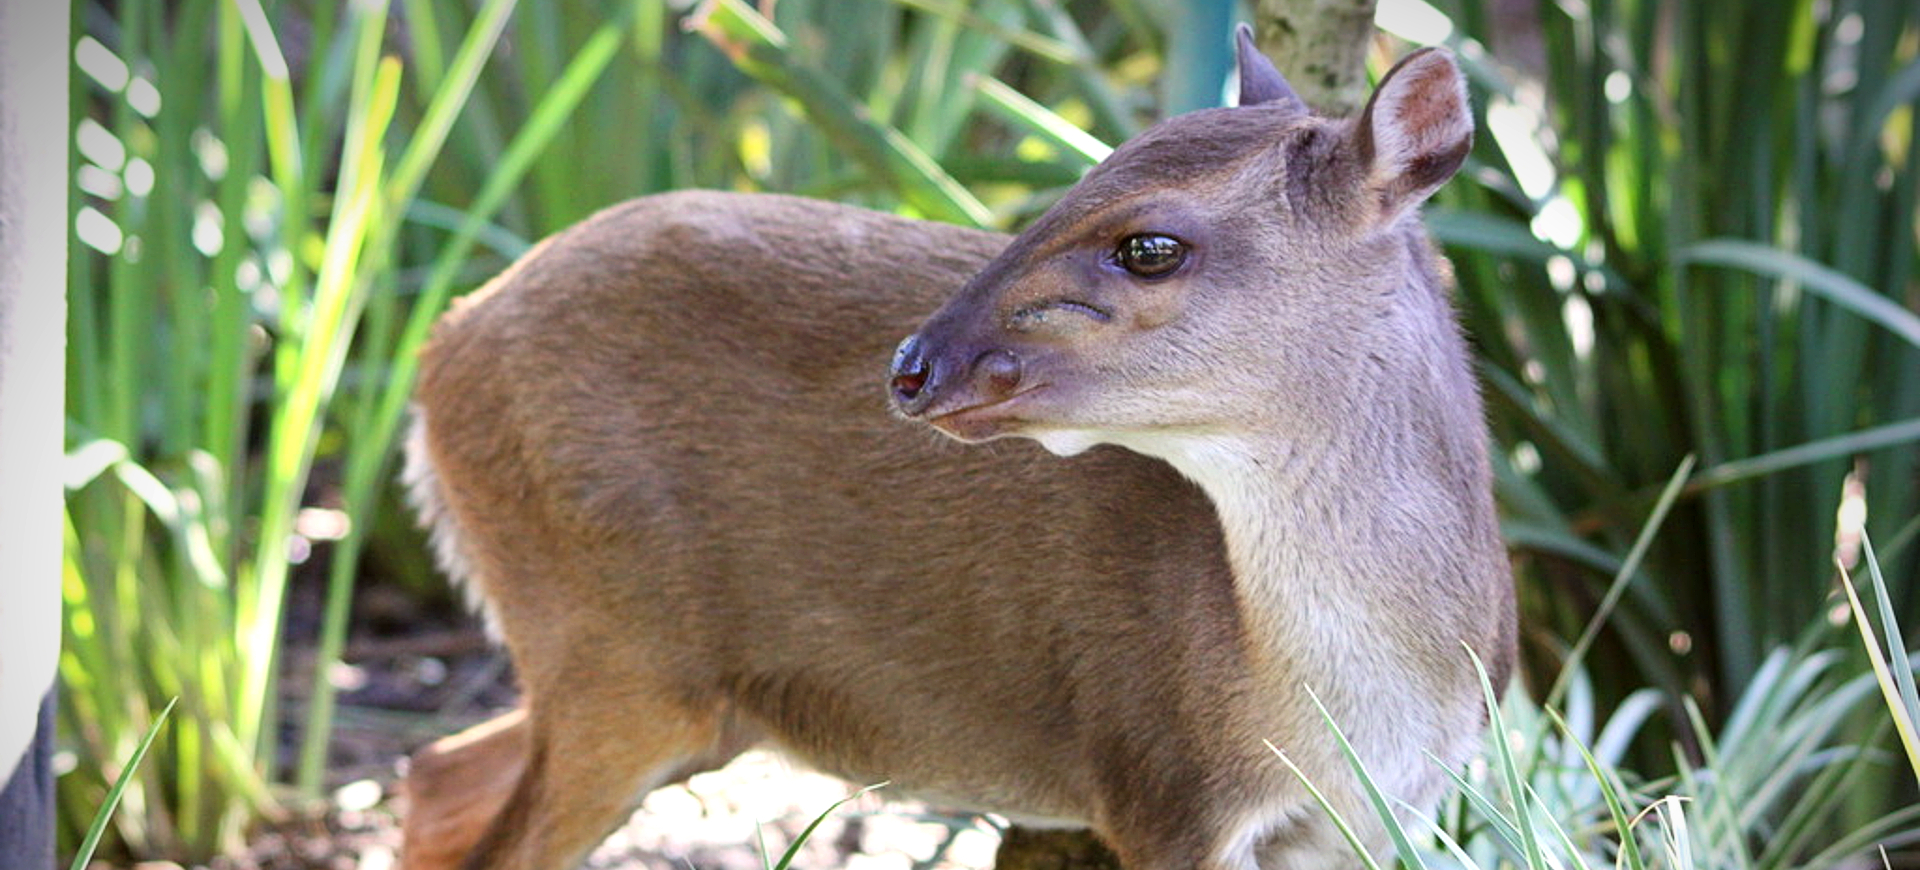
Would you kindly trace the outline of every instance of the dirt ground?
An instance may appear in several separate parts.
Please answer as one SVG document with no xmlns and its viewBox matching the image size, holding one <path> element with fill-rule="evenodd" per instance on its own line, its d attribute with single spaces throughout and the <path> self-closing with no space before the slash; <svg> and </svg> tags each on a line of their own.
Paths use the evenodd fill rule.
<svg viewBox="0 0 1920 870">
<path fill-rule="evenodd" d="M 763 870 L 760 836 L 775 861 L 816 816 L 852 791 L 843 781 L 799 769 L 772 753 L 754 751 L 726 768 L 650 794 L 628 822 L 596 849 L 584 866 L 590 870 Z M 804 870 L 981 870 L 991 866 L 999 835 L 992 823 L 980 817 L 941 817 L 914 803 L 886 803 L 870 794 L 839 809 L 821 823 L 796 856 L 792 866 Z M 215 861 L 210 870 L 384 870 L 396 866 L 399 846 L 398 808 L 391 796 L 391 778 L 359 780 L 335 791 L 324 814 L 279 824 L 257 836 L 246 855 Z M 137 870 L 161 870 L 144 864 Z"/>
<path fill-rule="evenodd" d="M 475 620 L 442 603 L 425 602 L 383 584 L 359 589 L 345 667 L 335 669 L 330 679 L 340 690 L 324 805 L 289 808 L 288 817 L 257 833 L 245 854 L 215 860 L 207 870 L 385 870 L 398 864 L 400 801 L 395 795 L 402 757 L 420 745 L 510 709 L 515 696 L 507 656 L 487 642 Z M 775 861 L 815 818 L 859 787 L 803 769 L 773 753 L 754 750 L 725 768 L 649 794 L 630 820 L 594 852 L 585 867 L 600 870 L 763 870 L 760 837 Z M 792 864 L 801 870 L 972 870 L 990 867 L 1000 836 L 997 820 L 978 816 L 944 816 L 921 805 L 867 794 L 833 812 L 806 842 Z M 290 764 L 310 682 L 312 651 L 305 638 L 316 635 L 318 602 L 295 601 L 290 613 L 283 763 Z M 171 865 L 149 863 L 137 870 L 167 870 Z"/>
</svg>

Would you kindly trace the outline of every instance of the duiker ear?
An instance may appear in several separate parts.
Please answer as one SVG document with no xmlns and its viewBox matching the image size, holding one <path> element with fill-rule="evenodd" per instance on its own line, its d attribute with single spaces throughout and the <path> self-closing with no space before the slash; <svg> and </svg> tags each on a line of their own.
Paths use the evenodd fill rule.
<svg viewBox="0 0 1920 870">
<path fill-rule="evenodd" d="M 1239 87 L 1238 106 L 1247 106 L 1278 101 L 1288 103 L 1295 111 L 1306 112 L 1307 106 L 1268 58 L 1255 47 L 1252 28 L 1243 21 L 1236 29 L 1236 52 Z"/>
<path fill-rule="evenodd" d="M 1357 150 L 1366 168 L 1366 187 L 1377 195 L 1383 221 L 1389 221 L 1427 198 L 1459 169 L 1472 146 L 1473 124 L 1464 78 L 1447 51 L 1428 47 L 1408 56 L 1391 69 L 1372 95 L 1359 120 L 1355 133 Z"/>
</svg>

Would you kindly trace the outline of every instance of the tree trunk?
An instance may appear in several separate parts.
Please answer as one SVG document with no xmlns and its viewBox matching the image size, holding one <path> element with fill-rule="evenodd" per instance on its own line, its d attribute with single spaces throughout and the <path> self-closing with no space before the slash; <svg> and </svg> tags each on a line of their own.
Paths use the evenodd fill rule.
<svg viewBox="0 0 1920 870">
<path fill-rule="evenodd" d="M 1318 111 L 1335 116 L 1353 115 L 1362 108 L 1369 93 L 1365 67 L 1366 53 L 1374 33 L 1375 0 L 1258 0 L 1254 24 L 1256 42 L 1308 104 Z"/>
</svg>

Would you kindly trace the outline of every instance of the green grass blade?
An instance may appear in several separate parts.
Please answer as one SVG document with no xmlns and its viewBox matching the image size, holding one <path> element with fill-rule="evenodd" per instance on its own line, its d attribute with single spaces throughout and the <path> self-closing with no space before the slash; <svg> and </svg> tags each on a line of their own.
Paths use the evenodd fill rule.
<svg viewBox="0 0 1920 870">
<path fill-rule="evenodd" d="M 409 133 L 408 145 L 388 180 L 389 209 L 400 209 L 415 196 L 428 170 L 438 156 L 454 122 L 469 102 L 476 82 L 517 4 L 517 0 L 488 0 L 480 10 L 420 121 Z"/>
<path fill-rule="evenodd" d="M 977 227 L 991 225 L 993 213 L 899 131 L 874 119 L 831 79 L 792 56 L 785 34 L 741 0 L 710 0 L 692 26 L 728 54 L 744 74 L 798 101 L 821 131 L 882 180 L 893 186 L 907 202 L 928 218 Z"/>
<path fill-rule="evenodd" d="M 560 129 L 590 87 L 601 76 L 619 46 L 625 21 L 613 21 L 602 26 L 584 45 L 539 103 L 484 183 L 457 230 L 442 249 L 420 298 L 416 301 L 395 351 L 397 357 L 385 384 L 372 426 L 361 434 L 368 447 L 349 454 L 343 493 L 345 504 L 370 507 L 375 489 L 389 460 L 418 366 L 417 353 L 438 313 L 443 310 L 461 266 L 477 240 L 556 131 Z M 325 749 L 326 723 L 309 721 L 309 742 L 303 749 L 303 775 L 310 784 L 319 782 Z M 354 537 L 341 543 L 340 564 L 351 565 L 364 538 Z M 329 585 L 345 586 L 344 574 L 331 580 Z"/>
<path fill-rule="evenodd" d="M 1667 858 L 1666 866 L 1682 870 L 1692 870 L 1694 863 L 1694 850 L 1683 799 L 1675 796 L 1666 796 L 1657 801 L 1651 809 L 1661 820 L 1662 841 Z"/>
<path fill-rule="evenodd" d="M 1108 79 L 1103 70 L 1077 65 L 1069 71 L 1077 92 L 1085 99 L 1096 120 L 1092 133 L 1103 134 L 1106 141 L 1123 141 L 1139 134 L 1141 126 L 1127 109 L 1125 100 Z M 1074 54 L 1091 58 L 1096 54 L 1085 35 L 1063 5 L 1047 0 L 1022 0 L 1030 20 L 1067 45 Z"/>
<path fill-rule="evenodd" d="M 1681 492 L 1694 464 L 1693 456 L 1683 460 L 1670 478 L 1608 590 L 1569 653 L 1542 705 L 1550 708 L 1560 704 L 1571 676 L 1577 669 L 1632 578 L 1636 574 L 1656 535 Z"/>
<path fill-rule="evenodd" d="M 388 217 L 373 224 L 361 244 L 370 253 L 370 267 L 379 265 L 401 224 L 390 216 L 400 213 L 417 192 L 462 107 L 466 104 L 483 65 L 499 38 L 516 0 L 492 0 L 480 11 L 393 173 L 379 183 L 384 189 L 384 203 L 377 213 Z M 316 796 L 323 784 L 326 750 L 332 730 L 335 692 L 328 675 L 344 647 L 356 559 L 368 522 L 355 523 L 330 569 L 312 686 L 296 771 L 296 786 Z M 346 507 L 366 518 L 371 516 L 370 487 L 350 487 Z M 366 452 L 384 458 L 391 450 L 388 443 L 359 441 L 348 460 L 350 469 L 358 469 L 357 455 Z M 383 102 L 368 110 L 383 130 L 393 109 Z M 397 76 L 388 86 L 376 85 L 380 94 L 398 94 Z M 346 341 L 338 343 L 338 363 L 345 364 Z M 355 305 L 365 305 L 366 290 L 357 291 Z M 366 278 L 355 278 L 355 283 L 364 287 Z M 357 320 L 357 311 L 343 316 Z"/>
<path fill-rule="evenodd" d="M 1732 867 L 1742 870 L 1753 870 L 1753 857 L 1738 824 L 1739 810 L 1737 804 L 1748 797 L 1716 776 L 1711 787 L 1703 788 L 1697 778 L 1689 785 L 1688 793 L 1698 796 L 1704 812 L 1703 832 L 1709 842 L 1719 848 Z M 1704 770 L 1711 773 L 1726 769 L 1729 756 L 1723 753 L 1698 703 L 1690 697 L 1682 699 L 1682 705 L 1705 763 Z M 1690 850 L 1679 854 L 1691 855 Z"/>
<path fill-rule="evenodd" d="M 1589 864 L 1573 839 L 1554 813 L 1546 812 L 1541 814 L 1544 823 L 1562 848 L 1576 870 L 1590 870 Z M 1540 806 L 1552 806 L 1529 784 L 1528 789 L 1534 804 Z M 1543 858 L 1549 861 L 1542 870 L 1561 870 L 1561 861 L 1543 853 Z"/>
<path fill-rule="evenodd" d="M 995 78 L 982 76 L 974 84 L 975 90 L 986 100 L 986 105 L 998 114 L 1063 149 L 1080 163 L 1089 166 L 1099 163 L 1113 152 L 1111 147 Z"/>
<path fill-rule="evenodd" d="M 1920 724 L 1920 691 L 1916 688 L 1913 664 L 1894 611 L 1891 592 L 1882 573 L 1881 566 L 1869 534 L 1862 528 L 1862 557 L 1869 568 L 1869 575 L 1879 608 L 1880 623 L 1885 636 L 1891 667 L 1907 721 L 1911 724 Z M 1897 717 L 1900 711 L 1894 710 Z"/>
<path fill-rule="evenodd" d="M 834 812 L 842 806 L 878 789 L 885 787 L 891 783 L 885 781 L 866 786 L 840 799 L 816 816 L 790 844 L 776 863 L 767 870 L 789 870 L 799 851 L 810 838 L 818 827 Z M 761 845 L 763 861 L 767 852 L 762 838 Z"/>
<path fill-rule="evenodd" d="M 370 286 L 362 267 L 368 239 L 381 218 L 379 194 L 384 161 L 381 147 L 398 98 L 400 69 L 398 59 L 380 59 L 378 22 L 363 23 L 361 60 L 340 175 L 307 327 L 287 388 L 274 415 L 265 464 L 266 478 L 250 599 L 244 603 L 238 648 L 256 652 L 248 661 L 237 720 L 244 741 L 258 746 L 271 731 L 267 723 L 288 573 L 287 547 L 315 453 L 322 414 L 332 398 Z"/>
<path fill-rule="evenodd" d="M 1578 264 L 1581 259 L 1553 244 L 1539 238 L 1527 224 L 1519 220 L 1489 213 L 1438 206 L 1423 214 L 1424 222 L 1435 239 L 1443 244 L 1463 246 L 1487 253 L 1503 255 L 1543 264 L 1556 257 L 1568 257 Z"/>
<path fill-rule="evenodd" d="M 1352 826 L 1310 778 L 1281 750 L 1270 741 L 1263 741 L 1267 747 L 1297 779 L 1326 814 L 1346 842 L 1367 870 L 1381 870 L 1380 866 L 1367 849 Z"/>
<path fill-rule="evenodd" d="M 456 277 L 474 244 L 556 132 L 564 125 L 592 84 L 600 78 L 621 42 L 622 21 L 605 24 L 588 39 L 549 91 L 540 100 L 477 193 L 460 226 L 440 252 L 397 344 L 397 356 L 383 395 L 373 440 L 391 445 L 399 428 L 418 368 L 417 352 L 452 293 Z M 370 458 L 349 469 L 349 487 L 356 479 L 373 477 Z"/>
<path fill-rule="evenodd" d="M 127 788 L 178 700 L 174 698 L 156 716 L 111 787 L 75 853 L 69 870 L 85 870 L 110 820 Z"/>
<path fill-rule="evenodd" d="M 1598 786 L 1610 820 L 1620 839 L 1620 865 L 1626 870 L 1645 870 L 1646 864 L 1632 831 L 1632 819 L 1625 809 L 1615 773 L 1604 767 L 1586 745 L 1576 738 L 1572 730 L 1557 712 L 1547 707 L 1547 712 L 1565 739 L 1576 748 Z"/>
<path fill-rule="evenodd" d="M 1470 647 L 1463 644 L 1481 683 L 1489 717 L 1489 727 L 1496 750 L 1495 761 L 1498 773 L 1504 782 L 1519 834 L 1526 866 L 1532 870 L 1542 870 L 1546 865 L 1536 833 L 1530 820 L 1531 811 L 1520 768 L 1507 738 L 1507 727 L 1501 712 L 1497 694 L 1480 658 Z"/>
<path fill-rule="evenodd" d="M 1910 846 L 1920 839 L 1920 804 L 1898 808 L 1837 839 L 1819 852 L 1811 856 L 1798 866 L 1809 868 L 1828 868 L 1844 866 L 1877 844 L 1896 847 Z"/>
<path fill-rule="evenodd" d="M 1687 493 L 1693 494 L 1830 460 L 1920 440 L 1920 418 L 1913 418 L 1810 442 L 1763 454 L 1719 463 L 1705 469 L 1688 484 Z"/>
<path fill-rule="evenodd" d="M 281 197 L 287 236 L 281 243 L 288 249 L 298 253 L 307 210 L 306 194 L 310 187 L 305 181 L 307 169 L 300 143 L 302 139 L 286 61 L 258 0 L 236 0 L 235 4 L 242 18 L 249 44 L 253 47 L 262 78 L 262 106 L 271 176 Z M 303 260 L 296 256 L 291 259 L 287 286 L 296 298 L 305 283 Z M 286 310 L 296 309 L 299 299 L 287 300 Z"/>
<path fill-rule="evenodd" d="M 1501 848 L 1517 862 L 1524 863 L 1526 859 L 1526 846 L 1518 824 L 1504 814 L 1494 802 L 1458 773 L 1428 753 L 1430 762 L 1441 768 L 1444 774 L 1451 780 L 1470 808 L 1491 827 Z M 1489 739 L 1504 740 L 1504 735 L 1492 734 Z"/>
<path fill-rule="evenodd" d="M 1037 57 L 1060 65 L 1076 65 L 1091 64 L 1090 60 L 1077 53 L 1065 42 L 1017 27 L 1008 26 L 970 11 L 966 5 L 945 0 L 889 0 L 900 5 L 959 23 L 969 28 L 991 36 Z"/>
<path fill-rule="evenodd" d="M 440 203 L 416 199 L 406 205 L 406 218 L 412 224 L 452 233 L 458 232 L 467 219 L 468 212 Z M 533 247 L 534 243 L 503 225 L 486 221 L 476 232 L 475 240 L 504 260 L 517 259 Z"/>
<path fill-rule="evenodd" d="M 1404 868 L 1426 868 L 1423 860 L 1408 838 L 1386 797 L 1380 790 L 1339 725 L 1311 687 L 1306 687 L 1308 694 L 1326 725 L 1333 735 L 1342 754 L 1361 784 L 1393 843 Z"/>
<path fill-rule="evenodd" d="M 1920 705 L 1910 705 L 1909 699 L 1913 690 L 1913 673 L 1910 665 L 1897 675 L 1890 669 L 1886 655 L 1861 602 L 1850 574 L 1845 565 L 1836 560 L 1851 611 L 1865 647 L 1875 680 L 1879 686 L 1895 725 L 1900 741 L 1916 779 L 1920 781 Z M 1885 600 L 1885 586 L 1876 583 L 1876 592 Z M 1906 658 L 1903 650 L 1899 658 Z"/>
<path fill-rule="evenodd" d="M 1883 128 L 1896 110 L 1920 97 L 1920 59 L 1906 65 L 1883 86 L 1871 105 L 1859 113 L 1849 152 L 1852 165 L 1871 166 L 1876 162 L 1871 154 L 1879 145 Z"/>
<path fill-rule="evenodd" d="M 1560 459 L 1597 491 L 1603 494 L 1617 489 L 1617 483 L 1609 479 L 1609 465 L 1600 447 L 1593 438 L 1554 414 L 1542 412 L 1531 391 L 1511 375 L 1491 365 L 1481 365 L 1480 373 L 1485 383 L 1491 388 L 1487 396 L 1491 403 L 1504 403 L 1512 408 L 1525 426 L 1534 444 L 1545 452 Z"/>
<path fill-rule="evenodd" d="M 772 853 L 768 846 L 765 833 L 764 824 L 755 826 L 755 839 L 760 860 L 762 870 L 774 870 L 773 865 Z"/>
</svg>

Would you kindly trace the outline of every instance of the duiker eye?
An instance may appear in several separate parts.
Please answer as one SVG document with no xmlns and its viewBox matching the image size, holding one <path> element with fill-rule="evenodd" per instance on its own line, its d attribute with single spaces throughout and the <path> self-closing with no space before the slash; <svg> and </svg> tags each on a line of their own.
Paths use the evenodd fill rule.
<svg viewBox="0 0 1920 870">
<path fill-rule="evenodd" d="M 1114 256 L 1119 265 L 1135 276 L 1148 279 L 1164 277 L 1179 269 L 1187 259 L 1188 249 L 1185 243 L 1171 236 L 1155 233 L 1139 233 L 1123 239 L 1116 249 Z"/>
</svg>

